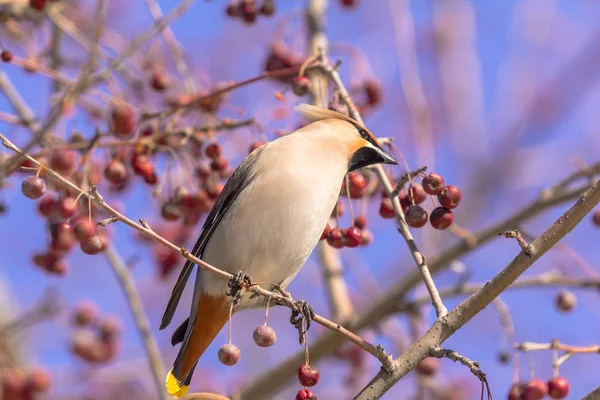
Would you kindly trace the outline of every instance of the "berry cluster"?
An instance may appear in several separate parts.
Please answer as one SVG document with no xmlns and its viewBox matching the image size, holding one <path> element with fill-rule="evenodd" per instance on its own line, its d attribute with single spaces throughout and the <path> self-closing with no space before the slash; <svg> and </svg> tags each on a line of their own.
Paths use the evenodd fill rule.
<svg viewBox="0 0 600 400">
<path fill-rule="evenodd" d="M 547 395 L 554 399 L 565 399 L 569 393 L 570 387 L 568 380 L 565 377 L 555 376 L 546 383 L 540 379 L 533 379 L 526 383 L 515 383 L 510 389 L 508 395 L 508 400 L 541 400 Z"/>
<path fill-rule="evenodd" d="M 422 185 L 410 183 L 407 190 L 402 189 L 399 193 L 398 197 L 403 210 L 405 214 L 406 223 L 410 226 L 416 228 L 421 228 L 429 221 L 433 228 L 440 230 L 446 229 L 454 222 L 454 216 L 451 210 L 458 206 L 462 198 L 462 194 L 458 187 L 451 185 L 446 186 L 443 178 L 439 174 L 431 173 L 422 178 Z M 392 201 L 384 192 L 378 213 L 384 218 L 395 218 L 395 213 L 393 207 Z M 428 196 L 436 196 L 439 205 L 431 212 L 428 220 L 428 213 L 420 204 L 424 202 Z"/>
<path fill-rule="evenodd" d="M 296 400 L 316 400 L 317 398 L 315 394 L 310 390 L 308 388 L 316 385 L 320 378 L 320 374 L 317 368 L 308 364 L 304 364 L 299 367 L 298 372 L 298 379 L 300 383 L 304 388 L 299 391 L 296 396 Z"/>
<path fill-rule="evenodd" d="M 33 399 L 49 390 L 52 385 L 52 381 L 48 372 L 42 369 L 33 369 L 24 371 L 19 369 L 8 368 L 4 368 L 1 375 L 2 393 L 2 399 L 9 400 Z"/>
<path fill-rule="evenodd" d="M 259 7 L 255 0 L 236 0 L 226 6 L 226 14 L 232 18 L 241 18 L 246 24 L 250 25 L 256 22 L 258 16 L 261 15 L 268 17 L 272 16 L 275 12 L 275 5 L 273 0 L 263 0 L 261 5 Z"/>
<path fill-rule="evenodd" d="M 109 316 L 101 319 L 97 308 L 92 302 L 81 302 L 72 313 L 72 322 L 76 329 L 71 339 L 71 350 L 74 355 L 87 362 L 95 364 L 103 364 L 112 360 L 116 356 L 118 348 L 118 338 L 121 331 L 121 324 L 116 318 Z"/>
<path fill-rule="evenodd" d="M 276 340 L 276 333 L 274 329 L 266 324 L 266 321 L 265 324 L 258 326 L 253 333 L 253 339 L 256 344 L 261 347 L 269 347 L 275 344 Z M 222 346 L 218 351 L 218 357 L 221 363 L 228 366 L 234 365 L 239 361 L 241 354 L 240 348 L 233 344 L 229 343 Z"/>
</svg>

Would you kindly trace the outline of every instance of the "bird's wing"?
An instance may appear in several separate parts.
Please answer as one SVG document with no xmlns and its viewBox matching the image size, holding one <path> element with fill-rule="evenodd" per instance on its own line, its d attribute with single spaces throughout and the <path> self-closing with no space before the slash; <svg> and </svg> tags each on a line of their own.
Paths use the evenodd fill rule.
<svg viewBox="0 0 600 400">
<path fill-rule="evenodd" d="M 237 168 L 226 183 L 219 197 L 208 215 L 202 228 L 198 239 L 191 252 L 196 257 L 201 258 L 208 241 L 223 217 L 234 203 L 239 194 L 247 187 L 254 177 L 253 167 L 266 145 L 263 145 L 251 153 Z M 191 261 L 187 260 L 178 278 L 166 307 L 165 311 L 161 320 L 160 329 L 164 329 L 170 324 L 189 277 L 195 264 Z"/>
</svg>

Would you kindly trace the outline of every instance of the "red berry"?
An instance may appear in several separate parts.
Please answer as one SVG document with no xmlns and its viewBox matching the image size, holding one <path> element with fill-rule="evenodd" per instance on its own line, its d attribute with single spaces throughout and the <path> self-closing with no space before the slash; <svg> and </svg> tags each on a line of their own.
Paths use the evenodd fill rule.
<svg viewBox="0 0 600 400">
<path fill-rule="evenodd" d="M 351 172 L 348 176 L 349 186 L 350 198 L 359 198 L 363 196 L 365 192 L 366 188 L 366 181 L 363 174 L 356 172 Z"/>
<path fill-rule="evenodd" d="M 240 9 L 237 3 L 231 3 L 227 5 L 226 9 L 226 13 L 229 17 L 234 18 L 239 16 L 240 14 Z"/>
<path fill-rule="evenodd" d="M 92 235 L 80 241 L 80 247 L 83 252 L 90 255 L 96 255 L 104 250 L 104 244 L 100 236 L 96 235 Z"/>
<path fill-rule="evenodd" d="M 227 170 L 229 164 L 228 163 L 227 158 L 221 156 L 211 162 L 211 169 L 214 171 L 222 172 Z"/>
<path fill-rule="evenodd" d="M 116 136 L 120 138 L 125 139 L 129 138 L 133 133 L 135 129 L 135 123 L 134 112 L 132 108 L 128 105 L 124 104 L 114 105 L 111 111 L 111 117 L 112 131 Z"/>
<path fill-rule="evenodd" d="M 36 176 L 30 176 L 23 181 L 21 186 L 21 190 L 23 194 L 27 197 L 31 199 L 37 199 L 41 197 L 45 193 L 46 189 L 46 184 L 44 180 Z"/>
<path fill-rule="evenodd" d="M 547 382 L 549 396 L 554 399 L 564 399 L 568 395 L 570 388 L 569 382 L 566 378 L 562 377 L 553 377 Z"/>
<path fill-rule="evenodd" d="M 16 369 L 8 368 L 3 368 L 2 373 L 2 387 L 4 394 L 5 398 L 14 399 L 20 399 L 23 393 L 26 389 L 26 382 L 24 374 L 20 371 Z"/>
<path fill-rule="evenodd" d="M 77 203 L 74 197 L 65 197 L 59 200 L 55 205 L 57 212 L 61 217 L 66 219 L 72 217 L 76 213 L 77 209 Z"/>
<path fill-rule="evenodd" d="M 361 230 L 357 227 L 351 227 L 344 230 L 343 235 L 343 244 L 348 247 L 353 248 L 357 247 L 361 244 L 362 240 L 362 234 Z"/>
<path fill-rule="evenodd" d="M 577 299 L 574 293 L 563 288 L 556 297 L 555 302 L 557 309 L 562 312 L 567 313 L 573 310 L 577 303 Z"/>
<path fill-rule="evenodd" d="M 152 88 L 157 91 L 162 91 L 166 89 L 166 88 L 169 84 L 170 83 L 169 78 L 165 72 L 161 70 L 156 70 L 152 73 L 151 84 Z"/>
<path fill-rule="evenodd" d="M 113 316 L 108 316 L 103 319 L 100 323 L 98 327 L 102 340 L 107 341 L 113 340 L 122 330 L 120 320 Z"/>
<path fill-rule="evenodd" d="M 13 57 L 13 53 L 11 51 L 7 50 L 3 50 L 0 54 L 0 57 L 3 62 L 8 62 L 12 61 Z"/>
<path fill-rule="evenodd" d="M 276 339 L 276 333 L 273 328 L 263 325 L 259 325 L 253 333 L 253 339 L 256 344 L 261 347 L 270 347 L 275 343 Z"/>
<path fill-rule="evenodd" d="M 73 223 L 73 227 L 74 233 L 78 240 L 82 241 L 96 234 L 96 226 L 86 217 L 82 217 L 77 219 Z"/>
<path fill-rule="evenodd" d="M 437 195 L 441 193 L 444 188 L 444 180 L 439 174 L 435 173 L 431 173 L 423 178 L 422 183 L 423 190 L 430 195 Z"/>
<path fill-rule="evenodd" d="M 38 210 L 40 214 L 46 217 L 49 217 L 53 215 L 56 209 L 55 204 L 58 200 L 56 198 L 50 195 L 43 197 L 38 203 Z"/>
<path fill-rule="evenodd" d="M 438 200 L 443 207 L 450 209 L 456 208 L 459 204 L 462 198 L 462 194 L 460 190 L 456 186 L 452 185 L 447 185 L 438 196 Z"/>
<path fill-rule="evenodd" d="M 340 228 L 335 228 L 331 229 L 327 236 L 327 243 L 331 246 L 335 248 L 340 249 L 345 246 L 344 245 L 343 240 L 343 236 L 342 232 Z"/>
<path fill-rule="evenodd" d="M 533 379 L 532 381 L 528 382 L 523 391 L 525 400 L 541 400 L 547 393 L 547 387 L 546 383 L 539 379 Z"/>
<path fill-rule="evenodd" d="M 205 152 L 206 156 L 214 160 L 218 159 L 221 155 L 222 154 L 222 150 L 221 146 L 217 143 L 211 143 L 205 148 Z"/>
<path fill-rule="evenodd" d="M 168 201 L 162 205 L 161 214 L 164 219 L 170 221 L 175 221 L 179 219 L 182 215 L 182 213 L 180 207 L 173 201 Z"/>
<path fill-rule="evenodd" d="M 331 230 L 329 223 L 328 223 L 325 228 L 320 238 L 320 240 L 322 240 L 326 239 L 328 235 Z"/>
<path fill-rule="evenodd" d="M 295 400 L 317 400 L 317 398 L 315 395 L 311 390 L 307 389 L 301 389 L 297 394 Z"/>
<path fill-rule="evenodd" d="M 354 226 L 362 230 L 367 226 L 367 217 L 363 215 L 358 215 L 360 216 L 355 217 L 354 222 Z"/>
<path fill-rule="evenodd" d="M 300 97 L 304 96 L 308 94 L 310 90 L 311 84 L 310 80 L 305 76 L 296 76 L 293 80 L 291 86 L 292 90 L 294 94 Z"/>
<path fill-rule="evenodd" d="M 65 175 L 69 175 L 72 171 L 74 167 L 75 163 L 75 154 L 71 151 L 63 150 L 65 151 L 58 151 L 53 153 L 50 160 L 50 167 L 60 174 Z"/>
<path fill-rule="evenodd" d="M 73 229 L 69 223 L 63 222 L 59 222 L 50 226 L 51 236 L 51 248 L 58 251 L 66 251 L 70 250 L 74 243 L 75 239 Z"/>
<path fill-rule="evenodd" d="M 600 208 L 598 208 L 594 213 L 592 219 L 593 223 L 597 226 L 600 227 Z"/>
<path fill-rule="evenodd" d="M 383 99 L 383 91 L 382 87 L 380 83 L 372 79 L 365 82 L 364 86 L 364 90 L 366 97 L 366 101 L 369 106 L 375 106 L 381 103 Z M 354 3 L 357 1 L 355 0 Z"/>
<path fill-rule="evenodd" d="M 64 259 L 60 258 L 60 254 L 52 251 L 46 253 L 40 254 L 34 254 L 33 259 L 34 264 L 42 268 L 48 272 L 53 274 L 62 275 L 66 273 L 68 266 Z"/>
<path fill-rule="evenodd" d="M 320 376 L 319 371 L 315 367 L 305 364 L 300 366 L 298 373 L 298 377 L 299 381 L 302 386 L 311 387 L 317 384 L 319 380 Z"/>
<path fill-rule="evenodd" d="M 511 387 L 508 394 L 508 400 L 524 400 L 524 392 L 525 384 L 519 383 L 514 383 Z"/>
<path fill-rule="evenodd" d="M 158 176 L 152 170 L 152 173 L 143 176 L 144 182 L 149 185 L 153 185 L 157 184 L 158 180 Z"/>
<path fill-rule="evenodd" d="M 437 373 L 439 366 L 437 358 L 427 357 L 420 362 L 416 367 L 416 372 L 421 375 L 427 376 L 431 376 Z"/>
<path fill-rule="evenodd" d="M 84 327 L 89 326 L 95 323 L 98 317 L 98 310 L 97 306 L 93 303 L 89 301 L 85 301 L 78 304 L 75 309 L 73 313 L 73 322 L 76 326 L 80 327 Z"/>
<path fill-rule="evenodd" d="M 112 159 L 107 165 L 104 170 L 104 175 L 107 180 L 111 183 L 117 185 L 122 183 L 126 180 L 127 176 L 127 169 L 123 162 L 116 159 Z"/>
<path fill-rule="evenodd" d="M 448 228 L 453 222 L 454 217 L 452 211 L 446 208 L 442 207 L 436 207 L 431 213 L 430 218 L 430 222 L 432 226 L 436 229 L 441 230 Z"/>
<path fill-rule="evenodd" d="M 205 188 L 207 194 L 210 199 L 216 200 L 222 192 L 224 185 L 220 183 L 216 183 Z"/>
<path fill-rule="evenodd" d="M 225 365 L 230 366 L 235 365 L 239 361 L 241 353 L 238 347 L 232 344 L 224 344 L 218 351 L 218 357 L 221 363 Z"/>
<path fill-rule="evenodd" d="M 34 369 L 29 372 L 26 385 L 33 393 L 37 393 L 46 392 L 52 385 L 50 376 L 47 371 L 40 369 Z"/>
<path fill-rule="evenodd" d="M 39 11 L 43 11 L 43 8 L 44 10 L 46 4 L 46 0 L 30 0 L 30 6 L 36 10 Z"/>
<path fill-rule="evenodd" d="M 421 206 L 417 205 L 412 205 L 407 208 L 405 215 L 407 224 L 412 227 L 417 228 L 423 227 L 427 222 L 428 217 L 427 213 Z"/>
<path fill-rule="evenodd" d="M 419 204 L 423 202 L 427 197 L 427 193 L 426 193 L 421 185 L 415 184 L 411 186 L 410 186 L 407 197 L 410 204 L 414 201 L 414 204 Z"/>
<path fill-rule="evenodd" d="M 380 205 L 379 212 L 380 216 L 387 219 L 390 219 L 395 217 L 395 212 L 392 203 L 391 199 L 387 197 L 383 198 Z"/>
</svg>

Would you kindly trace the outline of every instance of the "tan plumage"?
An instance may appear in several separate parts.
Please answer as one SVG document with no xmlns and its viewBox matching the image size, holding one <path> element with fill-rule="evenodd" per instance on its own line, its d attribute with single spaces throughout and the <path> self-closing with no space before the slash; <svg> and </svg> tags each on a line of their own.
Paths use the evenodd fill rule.
<svg viewBox="0 0 600 400">
<path fill-rule="evenodd" d="M 379 162 L 396 163 L 381 149 L 372 135 L 355 121 L 339 113 L 302 104 L 296 108 L 305 118 L 314 122 L 293 133 L 261 146 L 243 161 L 228 181 L 203 227 L 193 253 L 205 261 L 223 270 L 234 273 L 240 270 L 251 276 L 254 282 L 271 282 L 286 287 L 296 275 L 316 245 L 335 205 L 344 176 L 350 170 Z M 190 317 L 173 335 L 172 343 L 183 342 L 179 354 L 167 379 L 168 392 L 176 397 L 184 394 L 197 361 L 228 319 L 227 281 L 202 270 L 197 273 Z M 188 262 L 181 273 L 161 322 L 161 330 L 169 324 L 193 265 Z M 265 305 L 265 299 L 258 297 L 250 300 L 247 294 L 235 310 Z"/>
</svg>

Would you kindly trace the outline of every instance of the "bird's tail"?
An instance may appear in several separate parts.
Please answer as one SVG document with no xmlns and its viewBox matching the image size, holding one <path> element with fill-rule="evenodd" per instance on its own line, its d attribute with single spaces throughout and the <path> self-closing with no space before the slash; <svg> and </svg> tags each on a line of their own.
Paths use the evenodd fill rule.
<svg viewBox="0 0 600 400">
<path fill-rule="evenodd" d="M 215 297 L 202 294 L 199 298 L 197 312 L 195 316 L 191 316 L 185 337 L 173 366 L 167 375 L 166 382 L 167 391 L 172 396 L 176 398 L 184 396 L 187 392 L 196 363 L 212 342 L 229 318 L 229 303 L 224 296 Z"/>
</svg>

